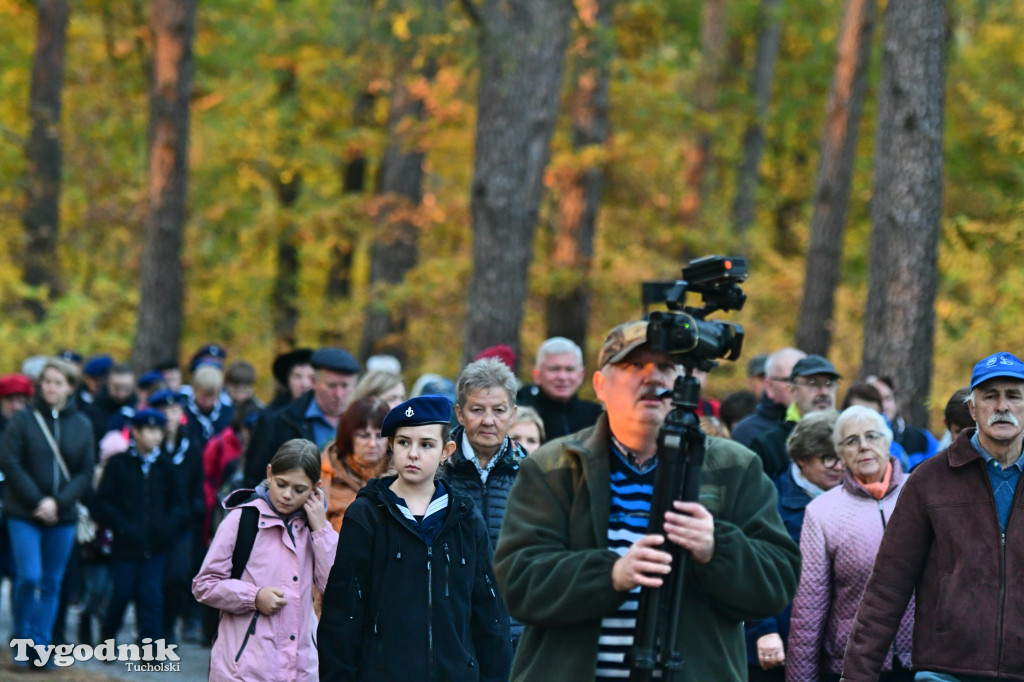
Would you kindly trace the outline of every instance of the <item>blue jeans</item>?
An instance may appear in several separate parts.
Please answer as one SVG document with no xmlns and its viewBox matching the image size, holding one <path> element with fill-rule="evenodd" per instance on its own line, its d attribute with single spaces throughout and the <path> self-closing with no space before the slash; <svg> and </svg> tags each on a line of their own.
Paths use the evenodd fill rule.
<svg viewBox="0 0 1024 682">
<path fill-rule="evenodd" d="M 134 601 L 136 613 L 138 640 L 149 637 L 155 640 L 163 638 L 162 612 L 163 608 L 163 584 L 164 568 L 167 556 L 165 552 L 148 558 L 128 559 L 112 559 L 110 566 L 110 577 L 113 583 L 113 592 L 102 625 L 101 639 L 114 638 L 121 627 L 125 609 L 130 601 Z"/>
<path fill-rule="evenodd" d="M 31 638 L 35 645 L 46 645 L 50 643 L 64 573 L 74 546 L 75 524 L 71 523 L 48 526 L 9 517 L 7 523 L 15 575 L 12 598 L 15 638 Z"/>
</svg>

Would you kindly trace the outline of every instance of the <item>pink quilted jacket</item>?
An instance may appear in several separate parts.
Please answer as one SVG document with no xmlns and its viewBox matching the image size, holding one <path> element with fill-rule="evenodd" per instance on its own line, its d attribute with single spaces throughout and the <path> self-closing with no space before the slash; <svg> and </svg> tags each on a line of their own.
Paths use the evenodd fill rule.
<svg viewBox="0 0 1024 682">
<path fill-rule="evenodd" d="M 847 472 L 842 485 L 819 496 L 807 506 L 800 542 L 803 562 L 799 586 L 794 599 L 786 659 L 786 682 L 815 682 L 825 673 L 841 674 L 846 644 L 887 523 L 906 478 L 894 457 L 890 488 L 881 500 L 876 500 Z M 915 602 L 911 599 L 895 638 L 894 649 L 903 665 L 909 668 Z M 892 670 L 891 650 L 883 670 Z"/>
</svg>

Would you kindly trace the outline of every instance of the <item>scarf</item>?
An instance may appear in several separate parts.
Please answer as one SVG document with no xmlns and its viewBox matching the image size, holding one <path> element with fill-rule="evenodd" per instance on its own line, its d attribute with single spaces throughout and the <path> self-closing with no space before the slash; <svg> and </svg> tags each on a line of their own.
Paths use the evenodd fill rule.
<svg viewBox="0 0 1024 682">
<path fill-rule="evenodd" d="M 887 463 L 886 470 L 880 482 L 866 483 L 857 479 L 861 484 L 875 499 L 880 500 L 884 497 L 889 488 L 893 469 L 891 458 Z"/>
</svg>

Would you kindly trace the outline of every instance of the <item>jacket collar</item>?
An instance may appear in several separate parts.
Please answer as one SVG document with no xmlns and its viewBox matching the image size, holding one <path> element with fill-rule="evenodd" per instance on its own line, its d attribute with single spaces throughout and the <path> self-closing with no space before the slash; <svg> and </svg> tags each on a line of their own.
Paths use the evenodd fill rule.
<svg viewBox="0 0 1024 682">
<path fill-rule="evenodd" d="M 949 447 L 946 452 L 947 459 L 951 468 L 960 468 L 968 465 L 976 460 L 982 459 L 982 455 L 975 449 L 971 442 L 971 439 L 976 431 L 976 427 L 970 427 L 962 430 L 958 435 L 956 439 Z"/>
</svg>

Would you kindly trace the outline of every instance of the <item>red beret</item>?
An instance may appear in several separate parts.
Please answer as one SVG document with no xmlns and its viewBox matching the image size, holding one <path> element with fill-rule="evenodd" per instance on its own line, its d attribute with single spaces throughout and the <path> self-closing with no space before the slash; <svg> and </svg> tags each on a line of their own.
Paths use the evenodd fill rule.
<svg viewBox="0 0 1024 682">
<path fill-rule="evenodd" d="M 32 396 L 34 391 L 31 381 L 25 376 L 21 374 L 9 374 L 4 376 L 0 377 L 0 397 L 4 397 L 12 395 L 23 395 Z"/>
<path fill-rule="evenodd" d="M 488 358 L 495 358 L 501 361 L 510 369 L 514 370 L 516 355 L 513 349 L 509 345 L 500 344 L 486 348 L 477 355 L 473 361 Z"/>
</svg>

